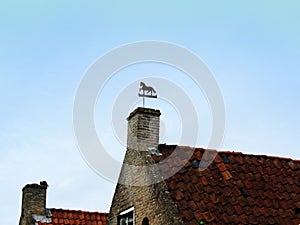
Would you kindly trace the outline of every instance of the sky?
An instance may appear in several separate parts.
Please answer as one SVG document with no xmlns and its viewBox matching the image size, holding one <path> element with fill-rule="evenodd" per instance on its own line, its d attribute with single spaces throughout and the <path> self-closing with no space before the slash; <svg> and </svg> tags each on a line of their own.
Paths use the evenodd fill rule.
<svg viewBox="0 0 300 225">
<path fill-rule="evenodd" d="M 300 2 L 294 1 L 107 1 L 60 1 L 56 0 L 48 1 L 33 0 L 23 1 L 12 0 L 0 2 L 0 100 L 1 104 L 0 119 L 0 179 L 1 183 L 0 194 L 1 202 L 5 202 L 0 209 L 0 224 L 17 224 L 21 213 L 21 189 L 28 183 L 36 183 L 44 179 L 48 182 L 47 207 L 54 208 L 77 209 L 108 212 L 115 187 L 115 184 L 100 176 L 87 164 L 77 144 L 73 128 L 73 104 L 79 84 L 90 67 L 97 59 L 113 49 L 128 43 L 147 40 L 157 40 L 173 43 L 188 49 L 198 56 L 212 72 L 222 93 L 225 105 L 226 117 L 226 128 L 223 141 L 219 149 L 237 151 L 249 154 L 264 154 L 299 159 L 300 121 L 299 91 L 300 87 Z M 170 80 L 184 90 L 195 104 L 195 108 L 200 115 L 200 137 L 199 146 L 205 146 L 211 127 L 211 112 L 203 94 L 184 73 L 167 66 L 147 63 L 127 67 L 115 74 L 106 84 L 95 107 L 95 125 L 99 136 L 106 147 L 117 160 L 122 161 L 125 151 L 124 143 L 126 135 L 126 118 L 120 123 L 122 136 L 119 140 L 111 122 L 113 106 L 122 90 L 136 82 L 151 76 Z M 162 111 L 163 131 L 161 142 L 176 144 L 180 130 L 180 117 L 168 101 L 161 99 L 157 101 L 147 100 L 146 104 L 158 108 Z M 124 112 L 128 113 L 134 108 L 141 105 L 141 100 L 137 97 Z"/>
</svg>

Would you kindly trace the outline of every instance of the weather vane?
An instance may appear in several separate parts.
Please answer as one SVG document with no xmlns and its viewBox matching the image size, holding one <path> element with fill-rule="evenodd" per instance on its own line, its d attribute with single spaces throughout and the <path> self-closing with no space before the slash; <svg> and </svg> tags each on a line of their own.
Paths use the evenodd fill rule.
<svg viewBox="0 0 300 225">
<path fill-rule="evenodd" d="M 149 86 L 148 87 L 145 83 L 141 82 L 140 81 L 140 86 L 138 95 L 139 97 L 143 97 L 143 109 L 144 107 L 145 101 L 145 97 L 152 98 L 157 98 L 157 96 L 156 92 L 153 87 Z"/>
</svg>

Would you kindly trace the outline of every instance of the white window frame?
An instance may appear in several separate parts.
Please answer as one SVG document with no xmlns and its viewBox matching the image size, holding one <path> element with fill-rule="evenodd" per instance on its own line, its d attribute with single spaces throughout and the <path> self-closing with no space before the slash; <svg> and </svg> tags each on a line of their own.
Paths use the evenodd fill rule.
<svg viewBox="0 0 300 225">
<path fill-rule="evenodd" d="M 127 214 L 131 212 L 132 212 L 133 216 L 133 225 L 135 225 L 135 214 L 134 207 L 131 207 L 121 212 L 118 217 L 118 225 L 119 225 L 119 217 Z"/>
</svg>

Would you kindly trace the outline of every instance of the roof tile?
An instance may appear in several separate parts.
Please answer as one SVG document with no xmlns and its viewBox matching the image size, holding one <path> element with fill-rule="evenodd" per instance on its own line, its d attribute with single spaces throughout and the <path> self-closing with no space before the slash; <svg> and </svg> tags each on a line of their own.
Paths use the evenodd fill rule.
<svg viewBox="0 0 300 225">
<path fill-rule="evenodd" d="M 82 211 L 78 210 L 73 210 L 57 209 L 51 208 L 53 209 L 49 209 L 51 217 L 51 222 L 47 223 L 43 223 L 36 221 L 38 225 L 89 225 L 106 225 L 108 215 L 107 213 L 91 212 Z"/>
<path fill-rule="evenodd" d="M 277 157 L 273 157 L 258 155 L 247 155 L 237 152 L 222 151 L 218 153 L 212 164 L 205 170 L 193 169 L 191 163 L 187 163 L 180 171 L 166 180 L 167 185 L 170 190 L 171 196 L 176 204 L 185 224 L 199 224 L 198 221 L 202 221 L 206 224 L 295 224 L 300 224 L 300 215 L 296 216 L 296 204 L 300 204 L 300 161 Z M 166 159 L 173 152 L 172 149 L 176 148 L 176 154 L 182 155 L 181 151 L 187 151 L 194 150 L 190 162 L 194 159 L 201 161 L 205 150 L 185 147 L 171 146 L 163 145 L 158 148 L 163 155 L 158 161 Z M 173 167 L 178 168 L 177 161 L 168 161 L 169 165 L 167 166 L 171 171 Z M 160 169 L 163 176 L 165 172 L 161 167 Z"/>
</svg>

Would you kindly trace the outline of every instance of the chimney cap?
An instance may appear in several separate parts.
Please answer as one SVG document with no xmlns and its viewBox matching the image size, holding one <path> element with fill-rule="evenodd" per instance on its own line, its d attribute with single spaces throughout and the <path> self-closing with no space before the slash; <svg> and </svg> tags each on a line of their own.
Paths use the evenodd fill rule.
<svg viewBox="0 0 300 225">
<path fill-rule="evenodd" d="M 139 113 L 148 114 L 155 116 L 160 116 L 161 114 L 160 110 L 156 109 L 147 108 L 139 107 L 137 108 L 132 112 L 130 114 L 127 119 L 127 120 L 131 119 L 134 115 Z"/>
<path fill-rule="evenodd" d="M 34 183 L 25 185 L 22 190 L 23 191 L 26 189 L 30 188 L 39 189 L 47 189 L 48 185 L 46 181 L 41 181 L 40 184 L 38 184 Z"/>
</svg>

